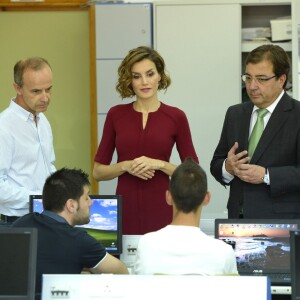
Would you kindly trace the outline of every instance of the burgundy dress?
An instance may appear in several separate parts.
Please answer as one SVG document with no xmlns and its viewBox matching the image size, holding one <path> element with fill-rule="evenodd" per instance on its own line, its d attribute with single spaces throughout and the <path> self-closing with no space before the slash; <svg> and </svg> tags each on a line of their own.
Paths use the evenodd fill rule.
<svg viewBox="0 0 300 300">
<path fill-rule="evenodd" d="M 104 126 L 102 139 L 99 145 L 97 153 L 95 157 L 95 161 L 102 164 L 110 165 L 115 148 L 116 149 L 118 162 L 129 160 L 142 156 L 169 162 L 174 144 L 176 145 L 181 161 L 190 156 L 197 162 L 199 162 L 192 142 L 191 134 L 187 118 L 184 112 L 179 109 L 162 103 L 156 112 L 149 113 L 146 126 L 143 130 L 142 119 L 142 113 L 135 111 L 133 107 L 133 103 L 114 106 L 108 112 Z M 172 208 L 166 202 L 165 197 L 165 193 L 169 186 L 169 176 L 161 171 L 156 171 L 154 177 L 148 180 L 143 180 L 126 172 L 118 177 L 118 182 L 116 194 L 123 195 L 123 234 L 133 234 L 138 235 L 157 230 L 165 226 L 171 222 L 172 218 Z"/>
</svg>

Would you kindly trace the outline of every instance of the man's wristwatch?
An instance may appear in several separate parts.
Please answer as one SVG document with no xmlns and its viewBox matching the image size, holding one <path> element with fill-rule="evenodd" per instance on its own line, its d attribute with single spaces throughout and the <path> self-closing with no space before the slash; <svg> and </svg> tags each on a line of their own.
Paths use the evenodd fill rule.
<svg viewBox="0 0 300 300">
<path fill-rule="evenodd" d="M 265 184 L 270 185 L 270 181 L 269 174 L 267 168 L 266 169 L 265 174 L 263 178 L 262 179 Z"/>
</svg>

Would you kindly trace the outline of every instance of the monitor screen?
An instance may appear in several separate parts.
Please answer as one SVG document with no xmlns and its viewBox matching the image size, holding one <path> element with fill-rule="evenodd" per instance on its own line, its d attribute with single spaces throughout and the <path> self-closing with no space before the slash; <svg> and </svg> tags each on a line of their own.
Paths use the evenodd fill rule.
<svg viewBox="0 0 300 300">
<path fill-rule="evenodd" d="M 110 254 L 116 255 L 120 255 L 122 252 L 122 195 L 90 195 L 90 197 L 93 201 L 93 204 L 90 209 L 91 214 L 89 223 L 85 225 L 77 226 L 84 228 L 87 232 L 101 243 L 106 249 Z M 30 212 L 37 212 L 41 213 L 43 211 L 42 196 L 40 195 L 30 195 Z"/>
<path fill-rule="evenodd" d="M 300 224 L 298 220 L 286 219 L 263 219 L 215 219 L 215 237 L 229 244 L 233 247 L 236 257 L 239 274 L 252 274 L 256 272 L 261 272 L 265 274 L 290 273 L 290 231 L 298 229 Z"/>
<path fill-rule="evenodd" d="M 291 251 L 291 281 L 292 295 L 291 300 L 300 300 L 300 251 L 299 253 L 300 245 L 300 230 L 290 231 Z"/>
<path fill-rule="evenodd" d="M 0 299 L 11 300 L 34 300 L 35 294 L 36 266 L 37 242 L 37 229 L 33 228 L 24 228 L 0 227 Z"/>
</svg>

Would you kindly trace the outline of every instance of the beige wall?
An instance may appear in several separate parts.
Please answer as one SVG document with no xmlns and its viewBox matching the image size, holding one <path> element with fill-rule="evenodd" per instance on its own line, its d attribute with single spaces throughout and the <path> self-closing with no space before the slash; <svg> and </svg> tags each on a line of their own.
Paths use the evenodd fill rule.
<svg viewBox="0 0 300 300">
<path fill-rule="evenodd" d="M 89 48 L 89 15 L 87 10 L 81 11 L 44 11 L 0 12 L 0 111 L 7 107 L 10 99 L 15 95 L 13 87 L 13 67 L 16 61 L 23 57 L 34 56 L 41 56 L 47 58 L 52 67 L 54 76 L 52 101 L 46 114 L 52 126 L 56 156 L 56 167 L 60 168 L 64 166 L 81 168 L 90 174 L 90 107 Z"/>
</svg>

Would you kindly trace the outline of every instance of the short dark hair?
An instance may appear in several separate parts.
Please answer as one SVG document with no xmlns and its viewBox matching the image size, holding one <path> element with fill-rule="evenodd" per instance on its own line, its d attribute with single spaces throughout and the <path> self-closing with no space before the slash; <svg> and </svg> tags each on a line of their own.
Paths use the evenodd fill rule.
<svg viewBox="0 0 300 300">
<path fill-rule="evenodd" d="M 256 64 L 264 60 L 267 60 L 271 62 L 273 66 L 273 71 L 277 78 L 284 74 L 286 75 L 286 80 L 283 86 L 284 89 L 286 86 L 289 73 L 290 69 L 290 60 L 287 54 L 280 46 L 271 44 L 266 44 L 258 47 L 251 51 L 248 55 L 245 62 L 246 65 L 250 63 L 255 64 Z"/>
<path fill-rule="evenodd" d="M 182 164 L 177 167 L 171 177 L 170 184 L 170 191 L 175 205 L 178 210 L 187 213 L 194 211 L 194 213 L 202 203 L 204 199 L 207 192 L 207 177 L 205 171 L 197 163 L 192 160 L 189 156 Z"/>
<path fill-rule="evenodd" d="M 122 98 L 134 97 L 135 93 L 132 86 L 132 68 L 134 64 L 143 60 L 148 59 L 154 63 L 159 74 L 161 78 L 159 83 L 158 90 L 162 90 L 162 89 L 166 90 L 171 83 L 171 79 L 165 70 L 165 64 L 164 60 L 159 53 L 155 50 L 149 47 L 145 46 L 140 46 L 129 51 L 127 55 L 123 60 L 120 65 L 118 69 L 118 81 L 116 87 L 116 89 Z"/>
<path fill-rule="evenodd" d="M 24 86 L 23 85 L 23 76 L 24 72 L 28 69 L 31 69 L 36 71 L 41 70 L 43 67 L 48 66 L 51 70 L 51 67 L 47 60 L 43 58 L 39 57 L 29 57 L 31 58 L 24 59 L 17 62 L 14 67 L 14 82 L 20 87 Z"/>
<path fill-rule="evenodd" d="M 68 199 L 73 199 L 78 201 L 84 192 L 84 186 L 89 186 L 90 182 L 87 173 L 86 173 L 80 169 L 73 169 L 63 168 L 58 170 L 48 177 L 44 185 L 42 198 L 43 200 L 43 205 L 44 209 L 56 212 L 61 212 L 63 209 L 65 204 Z"/>
</svg>

